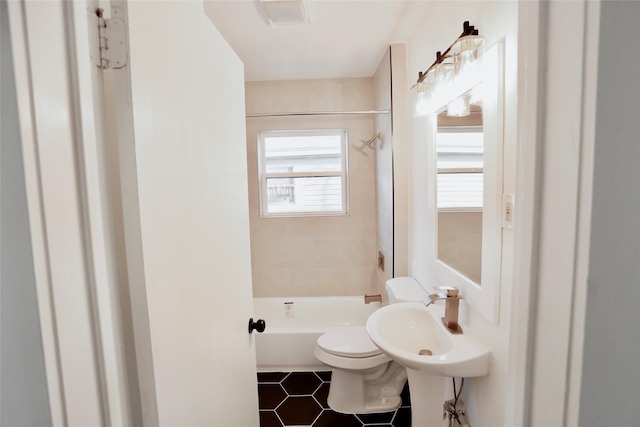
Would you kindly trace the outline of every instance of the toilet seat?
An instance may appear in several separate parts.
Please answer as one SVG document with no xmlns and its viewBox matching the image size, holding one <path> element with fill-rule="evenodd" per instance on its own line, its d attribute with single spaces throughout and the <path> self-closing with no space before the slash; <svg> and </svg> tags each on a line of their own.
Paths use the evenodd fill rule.
<svg viewBox="0 0 640 427">
<path fill-rule="evenodd" d="M 327 353 L 337 356 L 353 358 L 363 358 L 381 355 L 382 351 L 377 347 L 369 337 L 364 326 L 352 326 L 348 327 L 342 327 L 338 330 L 326 333 L 317 339 L 317 346 Z"/>
</svg>

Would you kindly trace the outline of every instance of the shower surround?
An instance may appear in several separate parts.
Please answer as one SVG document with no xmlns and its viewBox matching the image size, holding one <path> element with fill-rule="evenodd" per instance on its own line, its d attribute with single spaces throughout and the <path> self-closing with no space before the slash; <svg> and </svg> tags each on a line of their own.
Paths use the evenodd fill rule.
<svg viewBox="0 0 640 427">
<path fill-rule="evenodd" d="M 247 146 L 253 287 L 254 297 L 276 297 L 354 296 L 381 292 L 376 285 L 377 252 L 376 247 L 376 149 L 364 143 L 376 134 L 374 115 L 333 115 L 325 116 L 269 117 L 247 119 Z M 260 218 L 256 135 L 259 130 L 307 130 L 311 129 L 348 129 L 349 214 L 340 216 L 293 217 L 284 218 Z M 357 111 L 373 109 L 373 88 L 371 78 L 246 82 L 246 114 L 323 111 Z"/>
</svg>

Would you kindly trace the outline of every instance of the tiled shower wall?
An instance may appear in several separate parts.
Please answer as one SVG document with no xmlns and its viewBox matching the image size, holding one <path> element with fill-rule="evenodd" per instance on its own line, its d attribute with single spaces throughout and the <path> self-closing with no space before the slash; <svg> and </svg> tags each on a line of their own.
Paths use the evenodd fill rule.
<svg viewBox="0 0 640 427">
<path fill-rule="evenodd" d="M 439 212 L 438 217 L 438 235 L 437 254 L 438 258 L 464 274 L 478 284 L 481 280 L 482 248 L 482 212 Z"/>
<path fill-rule="evenodd" d="M 409 388 L 405 385 L 402 395 L 402 403 L 400 408 L 391 412 L 367 414 L 343 414 L 335 412 L 328 407 L 327 400 L 332 372 L 323 371 L 319 372 L 280 372 L 258 373 L 258 383 L 260 418 L 260 427 L 306 426 L 313 427 L 411 427 L 411 414 Z"/>
<path fill-rule="evenodd" d="M 376 292 L 375 282 L 377 255 L 376 248 L 375 151 L 363 143 L 375 134 L 374 119 L 371 115 L 337 115 L 333 116 L 307 116 L 247 119 L 247 145 L 253 288 L 255 297 L 288 296 L 331 296 L 362 295 Z M 341 216 L 261 219 L 259 212 L 257 150 L 256 133 L 262 130 L 322 129 L 348 129 L 349 215 Z M 246 82 L 246 113 L 373 110 L 372 81 L 368 78 L 343 79 Z"/>
</svg>

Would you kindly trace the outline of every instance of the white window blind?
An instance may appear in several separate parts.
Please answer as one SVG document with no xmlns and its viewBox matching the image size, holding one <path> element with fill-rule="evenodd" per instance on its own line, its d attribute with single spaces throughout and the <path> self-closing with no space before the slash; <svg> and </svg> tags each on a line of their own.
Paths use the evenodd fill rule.
<svg viewBox="0 0 640 427">
<path fill-rule="evenodd" d="M 347 161 L 346 130 L 311 130 L 309 131 L 264 131 L 258 133 L 258 146 L 260 179 L 261 217 L 324 215 L 347 214 Z"/>
<path fill-rule="evenodd" d="M 438 176 L 437 177 L 437 210 L 464 211 L 481 211 L 483 204 L 483 136 L 482 127 L 471 126 L 467 127 L 454 126 L 456 127 L 439 127 L 436 142 Z"/>
</svg>

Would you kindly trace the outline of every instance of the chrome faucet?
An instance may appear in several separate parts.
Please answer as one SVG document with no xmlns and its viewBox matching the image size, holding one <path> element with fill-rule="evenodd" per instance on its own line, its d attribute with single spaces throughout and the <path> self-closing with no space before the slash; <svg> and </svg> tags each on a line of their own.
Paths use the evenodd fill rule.
<svg viewBox="0 0 640 427">
<path fill-rule="evenodd" d="M 458 288 L 447 286 L 440 287 L 433 287 L 437 292 L 428 296 L 424 301 L 426 307 L 439 300 L 445 300 L 445 315 L 442 319 L 442 322 L 449 331 L 454 334 L 462 334 L 463 332 L 458 323 L 459 302 L 462 298 L 459 294 Z"/>
</svg>

